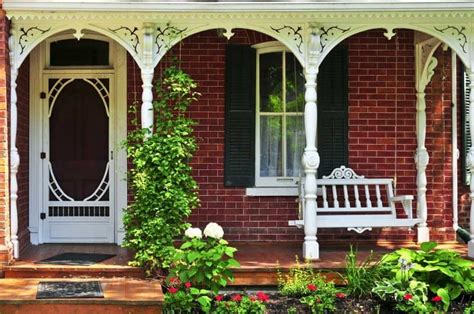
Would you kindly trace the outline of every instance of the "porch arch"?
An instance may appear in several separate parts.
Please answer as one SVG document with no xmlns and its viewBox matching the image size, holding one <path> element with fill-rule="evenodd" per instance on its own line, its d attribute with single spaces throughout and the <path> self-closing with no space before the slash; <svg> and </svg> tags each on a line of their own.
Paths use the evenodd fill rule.
<svg viewBox="0 0 474 314">
<path fill-rule="evenodd" d="M 427 27 L 414 24 L 394 24 L 389 26 L 382 24 L 373 24 L 369 25 L 360 25 L 357 27 L 352 28 L 342 34 L 336 39 L 330 42 L 322 51 L 320 58 L 321 63 L 333 48 L 348 38 L 357 34 L 365 31 L 381 29 L 386 31 L 384 34 L 389 41 L 394 36 L 396 36 L 396 29 L 404 29 L 418 31 L 429 35 L 447 45 L 455 52 L 462 62 L 467 68 L 471 67 L 469 60 L 469 54 L 472 44 L 466 39 L 464 47 L 460 44 L 458 39 L 453 37 L 447 36 L 440 32 L 436 32 L 436 30 Z"/>
<path fill-rule="evenodd" d="M 113 32 L 105 30 L 102 28 L 89 24 L 79 27 L 72 27 L 68 25 L 53 26 L 49 27 L 45 26 L 32 27 L 26 30 L 22 27 L 20 30 L 16 29 L 14 23 L 11 32 L 11 36 L 9 40 L 11 70 L 18 69 L 31 52 L 34 49 L 41 43 L 48 38 L 53 37 L 63 32 L 71 30 L 71 38 L 75 38 L 79 40 L 84 35 L 82 31 L 87 30 L 95 32 L 111 39 L 118 43 L 121 46 L 130 54 L 140 67 L 142 66 L 142 60 L 137 52 L 121 38 Z M 42 33 L 38 36 L 33 38 L 33 40 L 25 46 L 22 46 L 21 37 L 26 36 L 29 30 L 35 28 Z M 18 34 L 22 31 L 22 35 Z"/>
<path fill-rule="evenodd" d="M 153 59 L 152 67 L 155 68 L 161 60 L 171 48 L 186 38 L 201 32 L 205 31 L 223 29 L 226 31 L 224 35 L 229 39 L 234 35 L 233 30 L 238 29 L 249 30 L 259 32 L 273 38 L 282 44 L 292 52 L 304 69 L 305 66 L 305 60 L 303 50 L 299 51 L 296 47 L 290 44 L 291 41 L 268 28 L 258 25 L 251 25 L 253 24 L 245 25 L 233 24 L 211 25 L 208 24 L 200 26 L 188 30 L 182 30 L 181 35 L 173 38 L 169 38 L 166 49 L 160 50 Z M 172 25 L 167 27 L 173 27 Z M 302 46 L 304 43 L 302 40 Z"/>
</svg>

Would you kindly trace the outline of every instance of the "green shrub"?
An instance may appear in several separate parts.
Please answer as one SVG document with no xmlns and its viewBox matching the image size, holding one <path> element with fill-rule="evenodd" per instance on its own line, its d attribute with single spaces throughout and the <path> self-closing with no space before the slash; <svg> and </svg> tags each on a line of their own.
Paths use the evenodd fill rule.
<svg viewBox="0 0 474 314">
<path fill-rule="evenodd" d="M 308 305 L 312 313 L 324 313 L 324 311 L 335 311 L 336 309 L 335 302 L 336 304 L 336 298 L 339 294 L 333 282 L 326 282 L 324 278 L 318 274 L 319 275 L 314 276 L 312 282 L 306 286 L 306 291 L 305 296 L 299 299 L 301 303 Z"/>
<path fill-rule="evenodd" d="M 173 66 L 166 69 L 156 88 L 156 99 L 153 103 L 156 119 L 154 133 L 147 129 L 141 129 L 137 119 L 132 120 L 136 129 L 129 133 L 127 140 L 127 154 L 133 165 L 129 173 L 129 181 L 134 197 L 133 201 L 126 210 L 123 218 L 125 233 L 124 245 L 136 251 L 133 265 L 145 267 L 149 275 L 161 266 L 175 237 L 179 236 L 188 226 L 185 221 L 190 214 L 192 209 L 199 206 L 196 181 L 191 177 L 191 168 L 187 163 L 192 157 L 197 147 L 192 128 L 195 122 L 185 116 L 186 109 L 199 95 L 194 91 L 196 84 L 188 75 L 178 68 Z"/>
<path fill-rule="evenodd" d="M 164 296 L 164 313 L 192 313 L 193 311 L 200 310 L 205 313 L 209 313 L 211 305 L 210 291 L 203 289 L 199 289 L 176 282 L 168 286 L 168 292 Z"/>
<path fill-rule="evenodd" d="M 214 223 L 209 223 L 204 231 L 205 238 L 203 238 L 200 229 L 196 228 L 189 228 L 185 233 L 184 243 L 178 249 L 171 251 L 165 266 L 169 267 L 169 274 L 168 278 L 178 278 L 182 282 L 188 282 L 191 286 L 210 290 L 216 294 L 218 293 L 219 289 L 225 287 L 229 281 L 233 281 L 234 277 L 231 268 L 241 266 L 233 257 L 236 250 L 235 248 L 228 246 L 228 242 L 222 239 L 223 231 L 221 227 Z"/>
<path fill-rule="evenodd" d="M 216 314 L 227 314 L 231 313 L 240 314 L 264 314 L 266 311 L 266 303 L 269 298 L 266 294 L 262 292 L 258 292 L 255 296 L 251 295 L 249 296 L 247 295 L 235 294 L 231 296 L 230 300 L 225 301 L 223 296 L 217 296 L 216 298 L 215 307 L 212 312 Z"/>
<path fill-rule="evenodd" d="M 278 288 L 280 293 L 285 296 L 294 297 L 299 297 L 305 295 L 309 293 L 307 286 L 312 283 L 315 276 L 315 272 L 310 266 L 309 264 L 305 266 L 301 265 L 299 261 L 298 256 L 295 256 L 295 262 L 296 266 L 289 269 L 288 274 L 282 274 L 280 270 L 277 271 L 277 276 Z"/>
</svg>

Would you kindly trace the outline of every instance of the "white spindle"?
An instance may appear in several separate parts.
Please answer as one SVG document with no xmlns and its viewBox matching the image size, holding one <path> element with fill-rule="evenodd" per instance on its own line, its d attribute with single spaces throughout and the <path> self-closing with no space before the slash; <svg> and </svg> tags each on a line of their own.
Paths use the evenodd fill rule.
<svg viewBox="0 0 474 314">
<path fill-rule="evenodd" d="M 368 185 L 363 186 L 365 187 L 366 204 L 367 208 L 372 208 L 372 203 L 370 197 L 370 193 Z"/>
<path fill-rule="evenodd" d="M 339 208 L 339 204 L 338 199 L 337 190 L 335 185 L 332 185 L 333 201 L 334 206 L 335 208 Z"/>
<path fill-rule="evenodd" d="M 329 206 L 327 198 L 327 190 L 325 184 L 323 187 L 322 185 L 322 190 L 323 202 L 323 206 L 324 208 L 328 208 Z"/>
<path fill-rule="evenodd" d="M 380 185 L 377 184 L 375 187 L 376 187 L 376 195 L 377 203 L 377 207 L 382 207 L 383 205 L 381 198 Z"/>
<path fill-rule="evenodd" d="M 349 198 L 347 185 L 343 185 L 344 199 L 344 203 L 346 208 L 350 208 L 351 207 L 350 204 Z"/>
<path fill-rule="evenodd" d="M 359 196 L 358 185 L 354 185 L 354 190 L 355 204 L 356 208 L 361 208 L 361 206 L 362 208 L 361 203 L 359 199 Z"/>
</svg>

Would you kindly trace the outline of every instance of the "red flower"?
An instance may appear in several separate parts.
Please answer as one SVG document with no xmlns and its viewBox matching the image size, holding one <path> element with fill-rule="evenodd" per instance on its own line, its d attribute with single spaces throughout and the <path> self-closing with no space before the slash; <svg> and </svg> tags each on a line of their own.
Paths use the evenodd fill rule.
<svg viewBox="0 0 474 314">
<path fill-rule="evenodd" d="M 215 298 L 216 301 L 218 302 L 222 301 L 224 297 L 221 295 L 217 295 Z"/>
<path fill-rule="evenodd" d="M 179 278 L 175 277 L 171 277 L 169 280 L 170 284 L 173 285 L 178 285 L 180 282 Z"/>
<path fill-rule="evenodd" d="M 184 284 L 187 289 L 188 289 L 192 286 L 190 282 L 187 282 Z"/>
<path fill-rule="evenodd" d="M 265 294 L 266 293 L 259 291 L 261 292 L 257 292 L 257 297 L 259 301 L 266 302 L 269 300 L 269 296 Z"/>
<path fill-rule="evenodd" d="M 317 289 L 317 287 L 313 284 L 308 284 L 307 287 L 308 290 L 312 291 L 316 291 Z"/>
<path fill-rule="evenodd" d="M 438 296 L 436 296 L 432 298 L 432 302 L 436 302 L 435 303 L 442 301 L 442 297 L 441 297 L 437 295 Z"/>
<path fill-rule="evenodd" d="M 335 297 L 339 299 L 343 299 L 347 296 L 342 292 L 336 293 Z"/>
<path fill-rule="evenodd" d="M 168 290 L 169 293 L 174 294 L 178 292 L 178 289 L 174 287 L 170 287 Z"/>
<path fill-rule="evenodd" d="M 407 301 L 412 299 L 414 297 L 412 295 L 407 293 L 408 294 L 405 294 L 403 298 Z"/>
<path fill-rule="evenodd" d="M 257 299 L 257 297 L 253 296 L 249 296 L 250 301 L 255 302 Z"/>
<path fill-rule="evenodd" d="M 231 300 L 236 302 L 240 302 L 242 299 L 241 295 L 240 294 L 236 294 L 232 296 Z"/>
</svg>

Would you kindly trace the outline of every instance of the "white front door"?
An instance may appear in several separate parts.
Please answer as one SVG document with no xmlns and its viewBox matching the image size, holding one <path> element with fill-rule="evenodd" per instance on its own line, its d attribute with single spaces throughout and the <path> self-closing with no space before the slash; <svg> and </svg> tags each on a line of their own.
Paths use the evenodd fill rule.
<svg viewBox="0 0 474 314">
<path fill-rule="evenodd" d="M 47 90 L 43 96 L 42 118 L 43 142 L 41 155 L 43 188 L 43 205 L 40 212 L 40 223 L 43 231 L 42 242 L 97 243 L 115 243 L 114 168 L 113 152 L 114 140 L 113 120 L 114 115 L 113 74 L 100 74 L 84 71 L 76 71 L 69 73 L 43 74 L 43 84 Z"/>
</svg>

